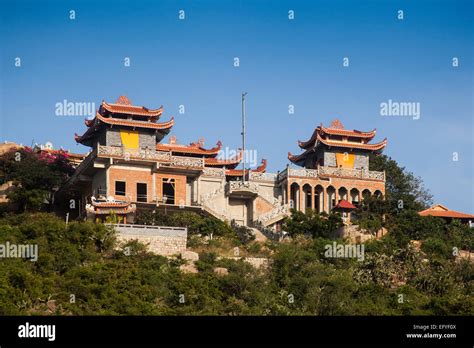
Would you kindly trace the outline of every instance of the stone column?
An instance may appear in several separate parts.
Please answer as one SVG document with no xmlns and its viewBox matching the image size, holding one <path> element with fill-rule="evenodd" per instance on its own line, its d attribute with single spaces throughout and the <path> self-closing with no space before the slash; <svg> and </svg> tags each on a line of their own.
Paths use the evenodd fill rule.
<svg viewBox="0 0 474 348">
<path fill-rule="evenodd" d="M 291 186 L 289 180 L 287 180 L 286 185 L 287 199 L 288 204 L 292 198 L 291 193 Z M 297 209 L 296 208 L 296 202 L 293 202 L 293 208 Z"/>
<path fill-rule="evenodd" d="M 311 208 L 314 212 L 315 208 L 315 189 L 312 185 L 311 187 Z"/>
<path fill-rule="evenodd" d="M 329 192 L 327 186 L 325 189 L 323 188 L 324 203 L 323 210 L 324 211 L 327 213 L 329 213 L 329 205 L 330 197 Z"/>
<path fill-rule="evenodd" d="M 109 196 L 111 191 L 110 186 L 110 182 L 109 167 L 107 167 L 106 170 L 106 197 L 108 197 Z M 94 194 L 93 192 L 92 194 Z"/>
<path fill-rule="evenodd" d="M 155 201 L 156 203 L 156 175 L 152 170 L 152 194 L 151 201 Z"/>
<path fill-rule="evenodd" d="M 335 203 L 333 207 L 333 208 L 338 204 L 339 196 L 339 189 L 338 187 L 334 187 L 335 191 Z"/>
<path fill-rule="evenodd" d="M 303 186 L 299 185 L 298 192 L 299 193 L 298 202 L 299 206 L 298 209 L 303 212 L 305 211 L 304 200 L 303 192 L 302 187 Z"/>
<path fill-rule="evenodd" d="M 201 201 L 200 193 L 199 192 L 200 180 L 200 176 L 199 176 L 196 181 L 196 193 L 195 191 L 197 203 L 199 204 L 203 203 Z"/>
<path fill-rule="evenodd" d="M 325 210 L 325 203 L 326 199 L 325 196 L 325 192 L 324 188 L 323 188 L 320 194 L 320 198 L 319 196 L 320 202 L 319 206 L 320 208 L 320 212 L 324 212 Z"/>
</svg>

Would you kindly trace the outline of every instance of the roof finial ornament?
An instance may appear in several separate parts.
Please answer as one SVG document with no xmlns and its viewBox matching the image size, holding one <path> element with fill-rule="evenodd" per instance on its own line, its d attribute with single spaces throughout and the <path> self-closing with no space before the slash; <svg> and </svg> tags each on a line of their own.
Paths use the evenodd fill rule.
<svg viewBox="0 0 474 348">
<path fill-rule="evenodd" d="M 169 144 L 172 144 L 173 145 L 177 143 L 177 139 L 176 135 L 171 135 L 169 138 Z"/>
<path fill-rule="evenodd" d="M 334 119 L 331 123 L 329 127 L 329 128 L 336 129 L 344 129 L 344 127 L 342 123 L 341 123 L 339 119 Z"/>
<path fill-rule="evenodd" d="M 131 105 L 131 102 L 126 96 L 122 95 L 116 100 L 116 104 L 127 105 Z"/>
</svg>

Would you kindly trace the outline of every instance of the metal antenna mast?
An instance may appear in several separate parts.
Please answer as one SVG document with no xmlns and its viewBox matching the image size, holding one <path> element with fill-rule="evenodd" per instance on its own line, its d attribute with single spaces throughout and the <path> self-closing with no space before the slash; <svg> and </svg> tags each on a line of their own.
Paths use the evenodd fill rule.
<svg viewBox="0 0 474 348">
<path fill-rule="evenodd" d="M 242 138 L 242 166 L 243 168 L 242 181 L 245 182 L 245 134 L 245 98 L 247 94 L 247 92 L 242 92 L 242 134 L 241 132 Z"/>
</svg>

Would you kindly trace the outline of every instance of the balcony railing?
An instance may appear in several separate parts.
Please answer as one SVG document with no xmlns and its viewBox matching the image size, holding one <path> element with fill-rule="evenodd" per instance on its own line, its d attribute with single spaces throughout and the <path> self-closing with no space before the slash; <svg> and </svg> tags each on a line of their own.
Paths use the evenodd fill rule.
<svg viewBox="0 0 474 348">
<path fill-rule="evenodd" d="M 290 206 L 289 204 L 285 204 L 276 207 L 272 210 L 259 216 L 257 220 L 257 222 L 263 225 L 263 226 L 267 226 L 269 222 L 270 222 L 276 218 L 280 218 L 289 215 L 290 210 Z"/>
<path fill-rule="evenodd" d="M 203 168 L 204 166 L 204 159 L 202 158 L 187 157 L 177 156 L 172 156 L 171 159 L 171 166 L 184 167 L 199 168 Z"/>
<path fill-rule="evenodd" d="M 146 149 L 131 149 L 118 146 L 110 146 L 98 145 L 98 156 L 107 156 L 120 157 L 126 159 L 141 159 L 157 161 L 171 161 L 171 153 L 169 152 L 158 151 Z"/>
<path fill-rule="evenodd" d="M 316 169 L 300 169 L 288 168 L 289 176 L 308 177 L 317 178 L 318 176 L 318 170 Z"/>
<path fill-rule="evenodd" d="M 204 168 L 204 159 L 200 158 L 179 156 L 172 156 L 171 152 L 167 152 L 144 149 L 129 149 L 118 146 L 110 146 L 98 145 L 98 155 L 106 157 L 118 157 L 127 160 L 132 159 L 147 160 L 159 162 L 164 166 L 186 167 L 195 168 Z"/>
<path fill-rule="evenodd" d="M 148 198 L 147 194 L 137 194 L 137 202 L 148 202 Z"/>
<path fill-rule="evenodd" d="M 385 172 L 371 171 L 364 169 L 355 169 L 341 168 L 322 166 L 318 166 L 317 170 L 320 176 L 323 175 L 341 177 L 345 177 L 376 180 L 385 181 Z"/>
<path fill-rule="evenodd" d="M 236 192 L 241 194 L 243 193 L 254 194 L 258 194 L 258 184 L 252 182 L 246 181 L 245 182 L 241 181 L 231 181 L 226 184 L 225 190 L 227 195 L 229 195 Z"/>
<path fill-rule="evenodd" d="M 266 181 L 275 182 L 277 179 L 277 174 L 273 173 L 268 173 L 252 172 L 251 170 L 250 175 L 250 180 L 261 181 Z"/>
<path fill-rule="evenodd" d="M 371 171 L 364 169 L 358 169 L 340 168 L 324 166 L 319 166 L 315 169 L 308 169 L 300 168 L 296 169 L 292 168 L 288 168 L 288 175 L 285 171 L 280 173 L 280 177 L 286 177 L 286 175 L 296 177 L 319 178 L 317 177 L 326 176 L 352 178 L 375 180 L 381 181 L 385 181 L 385 172 Z"/>
<path fill-rule="evenodd" d="M 225 176 L 225 169 L 223 168 L 215 168 L 206 167 L 203 171 L 203 175 L 207 176 L 224 178 Z"/>
</svg>

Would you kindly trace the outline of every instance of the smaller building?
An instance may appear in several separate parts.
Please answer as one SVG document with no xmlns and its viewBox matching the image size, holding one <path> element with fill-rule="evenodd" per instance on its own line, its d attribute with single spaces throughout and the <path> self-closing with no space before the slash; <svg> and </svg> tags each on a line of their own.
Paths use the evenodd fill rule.
<svg viewBox="0 0 474 348">
<path fill-rule="evenodd" d="M 448 222 L 450 222 L 454 219 L 470 225 L 472 227 L 474 227 L 474 215 L 455 211 L 448 208 L 440 204 L 437 204 L 427 209 L 420 212 L 419 211 L 419 215 L 424 216 L 432 216 L 439 217 L 444 219 Z"/>
<path fill-rule="evenodd" d="M 357 209 L 357 207 L 348 201 L 343 199 L 339 201 L 339 203 L 332 209 L 336 212 L 340 212 L 343 222 L 346 226 L 351 224 L 353 220 L 352 211 Z"/>
</svg>

